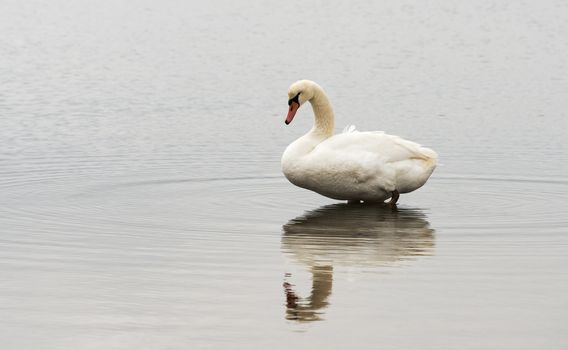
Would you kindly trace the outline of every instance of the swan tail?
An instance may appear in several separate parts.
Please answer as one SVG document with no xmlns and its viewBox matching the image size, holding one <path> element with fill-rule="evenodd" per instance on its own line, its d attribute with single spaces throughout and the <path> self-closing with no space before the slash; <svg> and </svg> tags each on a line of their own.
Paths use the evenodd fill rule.
<svg viewBox="0 0 568 350">
<path fill-rule="evenodd" d="M 396 163 L 397 173 L 397 188 L 401 194 L 411 192 L 423 186 L 427 181 L 437 166 L 438 160 L 438 154 L 434 151 L 425 147 L 420 147 L 416 153 L 407 160 Z"/>
<path fill-rule="evenodd" d="M 424 147 L 420 147 L 420 153 L 421 157 L 419 157 L 429 165 L 429 167 L 435 168 L 438 162 L 438 154 L 434 151 L 431 149 Z"/>
</svg>

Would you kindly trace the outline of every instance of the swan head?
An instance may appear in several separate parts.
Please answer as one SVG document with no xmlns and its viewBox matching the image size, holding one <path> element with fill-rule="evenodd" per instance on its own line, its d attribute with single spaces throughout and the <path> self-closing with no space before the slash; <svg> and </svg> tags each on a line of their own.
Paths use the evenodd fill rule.
<svg viewBox="0 0 568 350">
<path fill-rule="evenodd" d="M 285 123 L 287 125 L 292 121 L 299 107 L 305 103 L 313 98 L 316 91 L 322 88 L 319 85 L 312 81 L 308 80 L 299 80 L 291 85 L 288 90 L 288 102 L 289 108 Z"/>
</svg>

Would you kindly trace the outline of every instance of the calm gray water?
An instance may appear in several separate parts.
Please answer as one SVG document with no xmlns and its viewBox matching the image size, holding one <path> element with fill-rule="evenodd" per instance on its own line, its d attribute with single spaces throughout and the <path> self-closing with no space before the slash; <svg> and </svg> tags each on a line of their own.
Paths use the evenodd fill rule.
<svg viewBox="0 0 568 350">
<path fill-rule="evenodd" d="M 263 349 L 328 348 L 389 349 L 568 349 L 568 144 L 568 5 L 563 1 L 359 1 L 355 3 L 336 1 L 79 1 L 0 1 L 0 340 L 2 349 Z M 362 130 L 383 130 L 421 143 L 439 151 L 441 164 L 425 188 L 401 197 L 398 212 L 363 206 L 347 206 L 290 185 L 280 173 L 280 157 L 285 147 L 311 127 L 311 109 L 303 108 L 289 127 L 284 126 L 288 85 L 300 78 L 316 80 L 326 89 L 336 110 L 338 131 L 350 123 Z"/>
</svg>

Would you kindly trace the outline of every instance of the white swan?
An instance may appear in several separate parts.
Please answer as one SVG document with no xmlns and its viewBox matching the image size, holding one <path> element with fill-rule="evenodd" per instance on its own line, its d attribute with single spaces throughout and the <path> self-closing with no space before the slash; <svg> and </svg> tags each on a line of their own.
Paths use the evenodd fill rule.
<svg viewBox="0 0 568 350">
<path fill-rule="evenodd" d="M 301 80 L 291 85 L 288 91 L 289 101 L 289 110 L 285 123 L 289 124 L 293 119 L 299 107 L 307 101 L 311 103 L 315 118 L 313 128 L 306 134 L 295 141 L 287 147 L 282 157 L 282 169 L 285 176 L 291 183 L 337 200 L 347 200 L 351 202 L 382 202 L 391 197 L 389 204 L 394 206 L 398 200 L 399 194 L 413 191 L 424 185 L 436 167 L 438 155 L 433 150 L 423 147 L 416 143 L 380 131 L 368 132 L 357 132 L 354 126 L 347 127 L 343 133 L 334 135 L 334 114 L 328 98 L 322 88 L 313 81 Z"/>
</svg>

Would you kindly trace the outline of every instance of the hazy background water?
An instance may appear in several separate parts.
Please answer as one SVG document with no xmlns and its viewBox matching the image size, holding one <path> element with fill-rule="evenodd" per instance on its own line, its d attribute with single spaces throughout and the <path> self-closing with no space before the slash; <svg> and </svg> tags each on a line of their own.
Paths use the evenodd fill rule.
<svg viewBox="0 0 568 350">
<path fill-rule="evenodd" d="M 357 348 L 564 349 L 568 347 L 568 196 L 566 131 L 568 126 L 568 5 L 562 1 L 356 1 L 63 1 L 1 1 L 0 6 L 0 199 L 0 339 L 3 349 L 144 349 Z M 304 107 L 290 126 L 284 126 L 288 85 L 300 78 L 314 79 L 326 89 L 335 108 L 338 130 L 351 123 L 363 130 L 384 130 L 430 146 L 439 152 L 442 163 L 424 189 L 401 197 L 399 212 L 344 205 L 292 186 L 281 176 L 279 160 L 284 147 L 312 126 L 311 110 Z"/>
</svg>

